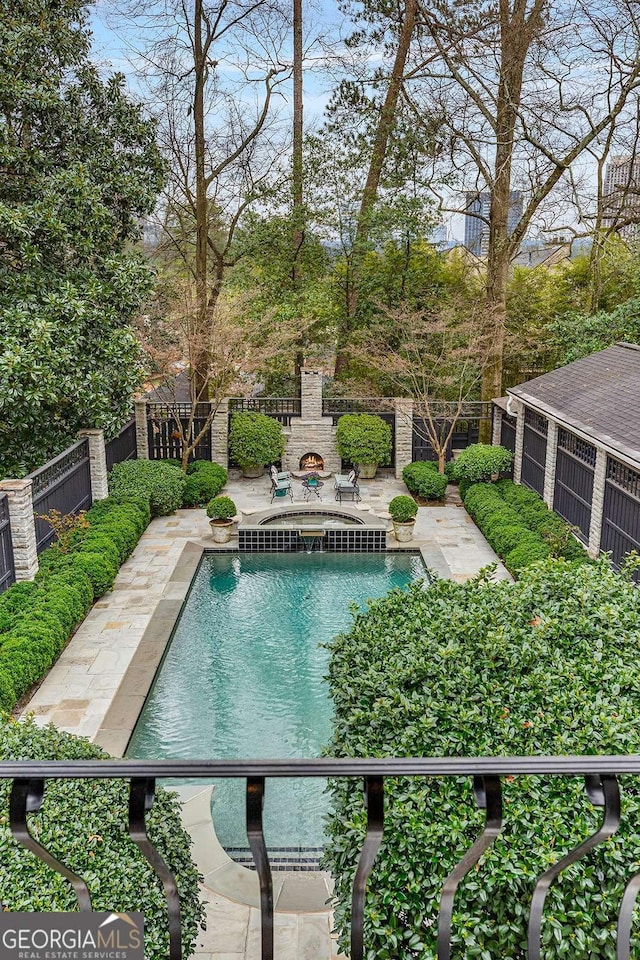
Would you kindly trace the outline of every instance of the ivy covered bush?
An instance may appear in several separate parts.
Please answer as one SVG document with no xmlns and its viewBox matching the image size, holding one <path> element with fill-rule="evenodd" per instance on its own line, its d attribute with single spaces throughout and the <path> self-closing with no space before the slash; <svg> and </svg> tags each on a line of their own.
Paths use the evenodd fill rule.
<svg viewBox="0 0 640 960">
<path fill-rule="evenodd" d="M 226 484 L 228 477 L 226 469 L 218 464 L 207 461 L 195 461 L 187 468 L 187 476 L 182 495 L 182 507 L 204 507 L 208 501 L 217 496 Z"/>
<path fill-rule="evenodd" d="M 350 629 L 332 640 L 329 679 L 335 710 L 335 732 L 328 753 L 340 757 L 626 754 L 640 752 L 640 677 L 637 666 L 640 643 L 640 592 L 602 561 L 590 566 L 550 560 L 527 567 L 517 583 L 490 583 L 481 576 L 463 585 L 447 580 L 395 590 L 355 615 Z M 474 800 L 471 778 L 387 779 L 384 836 L 368 885 L 365 918 L 367 960 L 435 959 L 438 903 L 444 880 L 482 829 L 483 817 Z M 454 902 L 452 956 L 456 960 L 525 960 L 528 911 L 536 878 L 598 827 L 602 814 L 588 802 L 581 778 L 508 777 L 503 779 L 505 825 L 502 834 L 459 888 Z M 543 927 L 543 957 L 571 960 L 614 960 L 616 917 L 626 882 L 637 872 L 640 853 L 640 785 L 635 777 L 622 778 L 622 826 L 616 835 L 553 883 L 547 896 Z M 360 781 L 334 781 L 325 864 L 336 878 L 337 920 L 341 947 L 346 951 L 352 878 L 365 833 L 366 814 Z M 631 955 L 640 951 L 640 930 L 637 925 Z"/>
<path fill-rule="evenodd" d="M 338 452 L 343 459 L 353 464 L 369 464 L 384 465 L 390 462 L 392 443 L 391 429 L 388 423 L 378 416 L 370 414 L 347 414 L 340 417 L 337 423 L 336 436 L 336 444 Z"/>
<path fill-rule="evenodd" d="M 33 582 L 15 584 L 0 596 L 0 710 L 9 711 L 50 668 L 63 650 L 72 632 L 82 620 L 94 601 L 105 593 L 113 584 L 121 563 L 129 556 L 149 522 L 150 510 L 148 499 L 133 498 L 127 501 L 112 496 L 95 504 L 85 515 L 85 523 L 61 542 L 51 546 L 40 555 L 38 572 Z"/>
<path fill-rule="evenodd" d="M 30 815 L 29 822 L 39 841 L 88 883 L 94 911 L 144 912 L 145 959 L 166 960 L 169 940 L 166 903 L 161 882 L 128 836 L 128 782 L 117 780 L 48 780 L 41 812 Z M 9 827 L 9 797 L 11 781 L 0 781 L 0 898 L 6 911 L 76 911 L 77 901 L 70 884 L 13 841 Z M 179 804 L 174 795 L 159 787 L 152 809 L 147 815 L 148 835 L 176 877 L 180 897 L 183 953 L 186 958 L 193 954 L 198 927 L 205 915 L 198 897 L 198 874 L 190 856 L 191 839 L 181 825 Z M 31 718 L 19 723 L 6 718 L 0 720 L 0 760 L 74 760 L 107 759 L 107 755 L 98 747 L 49 725 L 40 729 Z"/>
<path fill-rule="evenodd" d="M 420 462 L 416 461 L 403 468 L 402 477 L 410 492 L 425 500 L 440 500 L 444 497 L 448 481 L 447 474 L 439 474 L 437 462 L 426 461 Z"/>
<path fill-rule="evenodd" d="M 161 461 L 139 460 L 129 460 L 114 465 L 109 475 L 109 492 L 118 497 L 146 499 L 149 503 L 153 517 L 171 514 L 181 506 L 184 488 L 187 481 L 186 475 L 172 463 Z"/>
<path fill-rule="evenodd" d="M 497 554 L 503 559 L 508 570 L 516 576 L 529 564 L 553 555 L 588 563 L 590 559 L 584 548 L 574 539 L 569 525 L 549 509 L 537 493 L 505 479 L 493 484 L 481 483 L 473 485 L 466 490 L 463 498 L 465 507 Z"/>
<path fill-rule="evenodd" d="M 271 463 L 280 461 L 285 448 L 285 440 L 282 425 L 272 417 L 256 412 L 242 412 L 234 415 L 231 420 L 229 435 L 229 450 L 236 463 L 243 469 L 265 466 Z"/>
</svg>

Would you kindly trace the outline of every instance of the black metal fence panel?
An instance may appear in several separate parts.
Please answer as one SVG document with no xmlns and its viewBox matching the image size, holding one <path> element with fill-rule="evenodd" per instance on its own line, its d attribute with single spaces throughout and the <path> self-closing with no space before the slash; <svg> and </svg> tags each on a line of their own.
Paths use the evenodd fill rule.
<svg viewBox="0 0 640 960">
<path fill-rule="evenodd" d="M 193 417 L 191 417 L 192 405 L 187 403 L 170 403 L 148 402 L 148 441 L 149 459 L 154 460 L 176 459 L 181 460 L 183 452 L 182 435 L 186 438 L 188 445 L 192 445 L 207 423 L 211 410 L 210 402 L 196 404 Z M 189 460 L 211 460 L 211 431 L 208 426 L 189 455 Z"/>
<path fill-rule="evenodd" d="M 607 468 L 601 537 L 601 551 L 611 551 L 613 565 L 619 566 L 626 554 L 633 550 L 640 552 L 640 474 L 610 456 L 607 460 Z M 640 583 L 640 571 L 636 571 L 635 579 Z"/>
<path fill-rule="evenodd" d="M 576 535 L 587 544 L 589 539 L 596 453 L 597 448 L 564 429 L 559 429 L 558 440 L 553 510 L 575 528 Z"/>
<path fill-rule="evenodd" d="M 8 504 L 8 500 L 6 494 L 0 493 L 0 594 L 10 587 L 15 581 L 15 572 L 11 531 Z"/>
<path fill-rule="evenodd" d="M 90 507 L 92 502 L 91 482 L 88 439 L 84 439 L 75 444 L 57 457 L 29 475 L 33 482 L 32 491 L 35 520 L 37 552 L 39 554 L 54 541 L 55 535 L 50 525 L 38 517 L 55 509 L 65 515 L 77 513 Z"/>
<path fill-rule="evenodd" d="M 531 410 L 526 409 L 524 431 L 521 482 L 537 492 L 542 496 L 544 491 L 544 480 L 546 459 L 548 420 Z"/>
<path fill-rule="evenodd" d="M 420 415 L 420 407 L 416 405 L 413 420 L 412 461 L 434 461 L 438 459 L 428 438 L 434 429 L 439 437 L 444 439 L 448 434 L 454 421 L 455 425 L 445 452 L 445 461 L 451 460 L 454 451 L 458 451 L 478 442 L 482 420 L 490 421 L 492 415 L 491 404 L 480 402 L 465 402 L 460 410 L 457 403 L 443 402 L 431 403 L 430 408 L 433 425 L 433 429 L 428 417 Z"/>
<path fill-rule="evenodd" d="M 507 449 L 513 454 L 515 454 L 516 433 L 517 423 L 517 418 L 503 412 L 501 420 L 501 427 L 500 444 Z"/>
<path fill-rule="evenodd" d="M 258 397 L 256 398 L 232 398 L 229 402 L 229 412 L 230 418 L 234 413 L 249 412 L 258 412 L 276 419 L 286 426 L 290 425 L 292 418 L 301 416 L 301 398 L 288 398 Z"/>
<path fill-rule="evenodd" d="M 106 444 L 106 457 L 107 469 L 111 470 L 114 464 L 137 458 L 136 431 L 135 419 L 132 419 L 123 427 L 119 434 Z"/>
</svg>

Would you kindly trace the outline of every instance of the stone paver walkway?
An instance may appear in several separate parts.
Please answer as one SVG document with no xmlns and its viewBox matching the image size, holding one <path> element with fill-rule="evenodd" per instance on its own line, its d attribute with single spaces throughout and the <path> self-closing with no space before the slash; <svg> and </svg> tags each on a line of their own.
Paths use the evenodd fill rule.
<svg viewBox="0 0 640 960">
<path fill-rule="evenodd" d="M 157 666 L 187 592 L 196 560 L 203 548 L 214 548 L 204 510 L 179 510 L 175 515 L 153 520 L 130 558 L 121 568 L 112 591 L 96 603 L 24 710 L 35 714 L 38 723 L 52 722 L 61 729 L 96 740 L 116 756 L 124 754 L 130 731 L 141 708 L 149 685 L 149 672 Z M 452 492 L 444 505 L 419 508 L 411 546 L 422 551 L 426 564 L 439 575 L 462 581 L 498 559 Z M 207 902 L 208 930 L 200 936 L 197 954 L 203 960 L 259 960 L 259 912 L 248 897 L 243 904 L 205 887 L 203 895 Z M 283 960 L 322 960 L 334 957 L 330 912 L 292 912 L 284 892 L 276 924 L 277 956 Z M 256 481 L 231 479 L 225 490 L 240 510 L 253 511 L 269 507 L 269 482 L 266 476 Z M 366 496 L 360 506 L 384 517 L 391 498 L 406 491 L 404 483 L 383 472 L 376 480 L 366 482 Z M 304 875 L 295 874 L 299 904 L 305 903 Z M 335 505 L 330 479 L 324 489 L 323 507 Z M 296 483 L 296 500 L 302 501 L 302 486 Z M 509 577 L 500 563 L 495 576 Z M 391 535 L 387 546 L 392 549 L 400 547 Z M 124 703 L 127 716 L 118 716 L 119 705 Z"/>
</svg>

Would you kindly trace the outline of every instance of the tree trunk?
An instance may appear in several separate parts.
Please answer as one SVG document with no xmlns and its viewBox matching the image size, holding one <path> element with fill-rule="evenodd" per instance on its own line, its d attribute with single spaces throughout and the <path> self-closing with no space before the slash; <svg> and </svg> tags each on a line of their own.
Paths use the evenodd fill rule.
<svg viewBox="0 0 640 960">
<path fill-rule="evenodd" d="M 345 371 L 347 364 L 346 350 L 357 312 L 359 299 L 359 274 L 369 235 L 370 220 L 376 201 L 382 170 L 387 153 L 389 138 L 395 122 L 406 62 L 414 30 L 417 10 L 417 0 L 406 0 L 403 21 L 389 84 L 378 122 L 366 181 L 362 196 L 354 244 L 352 285 L 348 296 L 346 313 L 338 332 L 335 374 L 337 378 Z"/>
<path fill-rule="evenodd" d="M 299 291 L 302 281 L 301 258 L 304 235 L 303 184 L 303 21 L 302 0 L 293 0 L 293 154 L 292 177 L 292 220 L 293 224 L 292 241 L 292 277 L 294 288 Z M 295 376 L 300 390 L 301 370 L 304 362 L 303 337 L 301 332 L 300 337 L 300 345 L 295 354 Z"/>
<path fill-rule="evenodd" d="M 195 268 L 196 303 L 195 334 L 197 343 L 196 364 L 191 373 L 192 379 L 192 396 L 206 400 L 208 371 L 210 366 L 208 359 L 208 351 L 204 345 L 209 342 L 207 326 L 209 321 L 208 282 L 208 211 L 207 188 L 205 169 L 205 142 L 204 89 L 206 77 L 206 59 L 203 52 L 202 31 L 203 13 L 202 4 L 203 0 L 194 0 L 194 38 L 193 45 L 195 82 L 193 105 L 195 165 L 196 178 L 195 191 L 196 237 Z"/>
</svg>

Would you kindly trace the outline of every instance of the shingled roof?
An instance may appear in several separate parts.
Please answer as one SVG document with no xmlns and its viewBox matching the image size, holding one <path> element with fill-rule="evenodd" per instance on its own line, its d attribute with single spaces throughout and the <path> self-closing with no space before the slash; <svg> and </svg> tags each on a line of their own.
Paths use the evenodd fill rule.
<svg viewBox="0 0 640 960">
<path fill-rule="evenodd" d="M 509 390 L 509 394 L 605 446 L 640 463 L 640 346 L 627 343 L 618 344 L 550 372 Z"/>
</svg>

